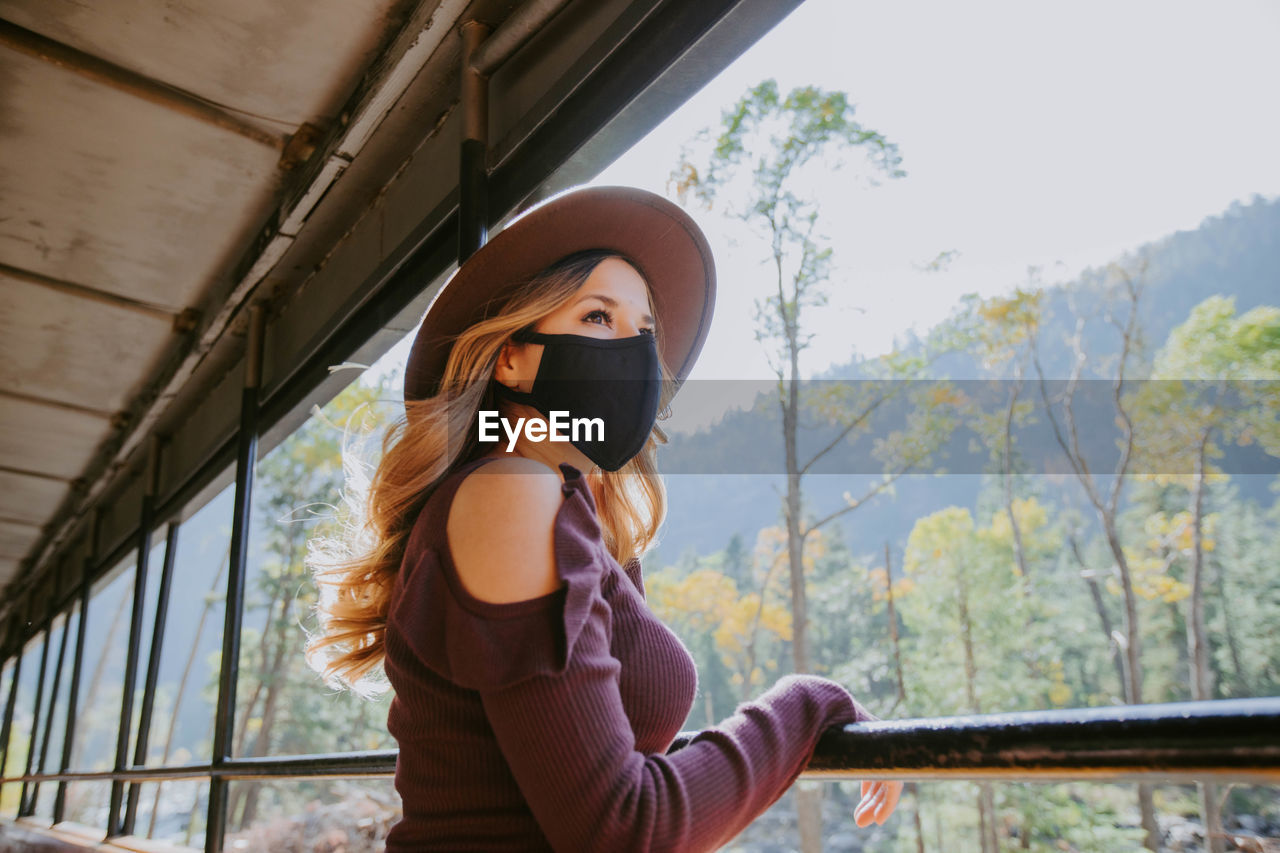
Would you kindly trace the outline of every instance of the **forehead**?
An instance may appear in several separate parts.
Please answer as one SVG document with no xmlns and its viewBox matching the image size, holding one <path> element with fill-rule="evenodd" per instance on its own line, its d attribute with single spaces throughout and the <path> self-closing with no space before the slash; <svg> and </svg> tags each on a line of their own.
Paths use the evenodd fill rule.
<svg viewBox="0 0 1280 853">
<path fill-rule="evenodd" d="M 652 303 L 647 282 L 641 274 L 631 263 L 620 257 L 609 257 L 600 262 L 584 282 L 579 291 L 580 295 L 595 292 L 605 292 L 624 302 L 630 302 L 638 308 L 642 308 Z"/>
<path fill-rule="evenodd" d="M 566 305 L 566 309 L 574 309 L 581 305 L 603 304 L 614 310 L 627 310 L 635 312 L 641 322 L 651 325 L 655 324 L 654 317 L 649 313 L 652 309 L 652 302 L 646 280 L 630 263 L 620 258 L 612 257 L 600 262 Z"/>
</svg>

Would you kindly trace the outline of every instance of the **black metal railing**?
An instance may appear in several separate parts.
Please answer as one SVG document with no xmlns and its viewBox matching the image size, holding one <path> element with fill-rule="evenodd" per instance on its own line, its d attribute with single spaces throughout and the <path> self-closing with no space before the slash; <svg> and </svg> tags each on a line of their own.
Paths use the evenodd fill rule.
<svg viewBox="0 0 1280 853">
<path fill-rule="evenodd" d="M 1161 781 L 1177 783 L 1226 780 L 1257 784 L 1280 784 L 1280 697 L 1024 712 L 868 722 L 828 730 L 819 741 L 803 778 L 828 780 L 853 779 L 1052 781 L 1076 779 L 1100 782 Z M 4 783 L 51 781 L 161 781 L 190 778 L 247 779 L 394 776 L 397 749 L 346 753 L 227 759 L 217 763 L 17 776 L 0 780 Z M 697 737 L 697 732 L 683 732 L 676 740 L 676 749 Z"/>
</svg>

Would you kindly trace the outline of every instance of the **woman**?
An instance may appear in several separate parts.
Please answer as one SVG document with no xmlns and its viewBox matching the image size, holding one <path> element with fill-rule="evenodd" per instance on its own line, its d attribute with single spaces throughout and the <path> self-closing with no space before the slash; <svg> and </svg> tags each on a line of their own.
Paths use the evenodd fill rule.
<svg viewBox="0 0 1280 853">
<path fill-rule="evenodd" d="M 630 188 L 602 187 L 569 191 L 521 215 L 466 261 L 427 312 L 406 368 L 406 419 L 390 432 L 346 561 L 313 561 L 325 594 L 318 609 L 326 630 L 307 650 L 324 675 L 360 689 L 380 662 L 395 693 L 387 723 L 400 747 L 395 778 L 405 814 L 388 835 L 387 850 L 712 850 L 728 841 L 778 798 L 805 767 L 819 734 L 829 727 L 873 718 L 837 683 L 811 675 L 789 676 L 722 723 L 677 744 L 676 736 L 694 701 L 697 671 L 687 649 L 646 607 L 640 557 L 653 541 L 667 506 L 654 452 L 667 439 L 655 420 L 688 374 L 705 340 L 714 303 L 714 269 L 706 239 L 685 212 L 658 195 Z M 883 822 L 896 806 L 901 783 L 864 783 L 857 822 Z"/>
</svg>

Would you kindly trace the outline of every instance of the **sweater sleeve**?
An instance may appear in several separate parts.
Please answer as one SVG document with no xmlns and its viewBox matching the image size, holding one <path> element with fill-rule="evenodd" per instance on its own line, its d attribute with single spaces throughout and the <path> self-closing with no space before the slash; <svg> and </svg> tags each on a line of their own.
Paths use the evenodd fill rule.
<svg viewBox="0 0 1280 853">
<path fill-rule="evenodd" d="M 598 585 L 604 557 L 589 492 L 571 477 L 577 470 L 565 465 L 567 498 L 556 526 L 556 561 L 570 594 L 544 602 L 559 611 L 558 617 L 529 623 L 546 628 L 556 636 L 527 638 L 530 645 L 554 647 L 563 655 L 551 666 L 477 679 L 475 685 L 502 753 L 539 826 L 554 849 L 562 851 L 713 850 L 727 842 L 779 798 L 805 767 L 818 738 L 827 727 L 871 719 L 846 690 L 833 681 L 814 676 L 788 675 L 757 699 L 743 704 L 722 724 L 700 731 L 674 753 L 646 755 L 638 750 L 619 692 L 620 663 L 610 652 L 612 612 Z"/>
<path fill-rule="evenodd" d="M 617 692 L 617 661 L 598 649 L 583 649 L 604 635 L 603 625 L 590 624 L 565 676 L 539 676 L 508 688 L 483 694 L 484 707 L 508 765 L 536 819 L 555 851 L 705 851 L 720 848 L 777 800 L 802 772 L 823 729 L 859 720 L 855 702 L 840 685 L 814 676 L 786 676 L 754 702 L 743 703 L 729 719 L 694 736 L 684 747 L 669 755 L 638 753 Z"/>
</svg>

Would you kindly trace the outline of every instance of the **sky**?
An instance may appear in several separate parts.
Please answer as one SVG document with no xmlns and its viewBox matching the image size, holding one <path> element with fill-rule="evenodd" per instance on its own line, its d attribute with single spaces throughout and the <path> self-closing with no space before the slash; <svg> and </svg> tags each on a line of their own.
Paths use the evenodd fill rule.
<svg viewBox="0 0 1280 853">
<path fill-rule="evenodd" d="M 1280 195 L 1280 115 L 1274 90 L 1280 78 L 1280 4 L 1271 0 L 1034 3 L 992 0 L 964 3 L 808 0 L 590 183 L 639 186 L 675 198 L 667 180 L 684 144 L 703 128 L 718 128 L 722 111 L 762 80 L 773 77 L 783 93 L 802 84 L 846 92 L 859 122 L 898 146 L 906 177 L 871 184 L 862 154 L 846 155 L 847 168 L 827 172 L 813 188 L 834 257 L 826 307 L 801 319 L 815 337 L 800 358 L 802 376 L 813 376 L 856 355 L 869 358 L 887 352 L 910 329 L 921 335 L 949 315 L 964 293 L 999 294 L 1028 283 L 1028 267 L 1039 266 L 1044 285 L 1058 283 L 1177 230 L 1193 229 L 1237 200 Z M 690 380 L 772 378 L 765 348 L 754 337 L 754 301 L 773 290 L 767 241 L 722 214 L 688 206 L 708 236 L 717 262 L 718 298 L 712 328 Z M 682 423 L 677 401 L 674 432 L 706 425 L 708 408 Z M 956 253 L 942 272 L 921 269 L 944 251 Z"/>
</svg>

